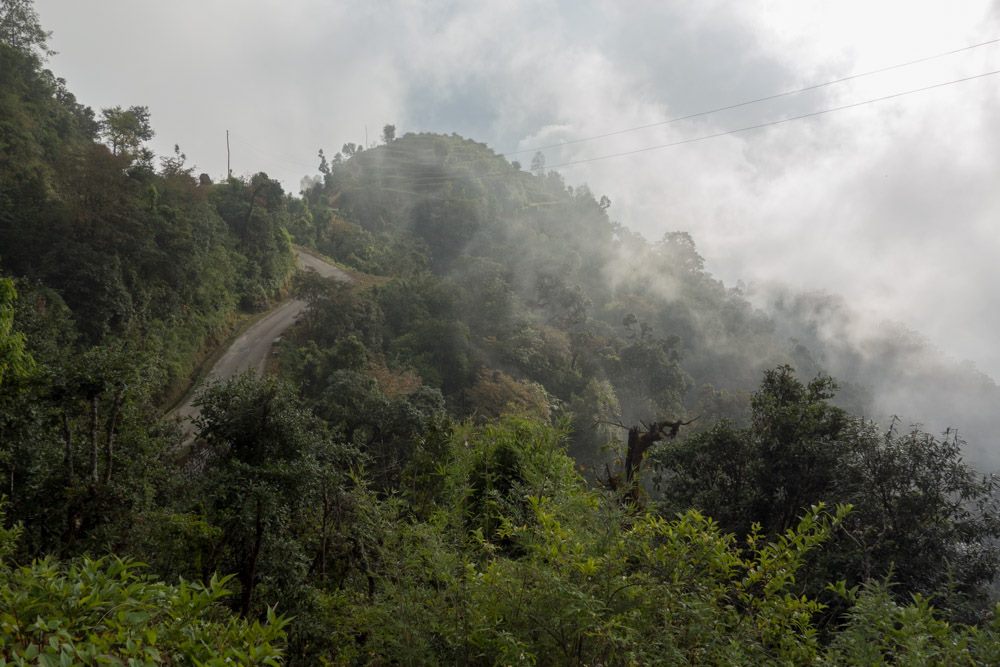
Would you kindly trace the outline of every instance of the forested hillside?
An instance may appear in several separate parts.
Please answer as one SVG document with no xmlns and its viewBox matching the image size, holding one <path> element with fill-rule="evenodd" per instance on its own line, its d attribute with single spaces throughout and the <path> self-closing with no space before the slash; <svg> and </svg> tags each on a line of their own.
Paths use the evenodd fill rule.
<svg viewBox="0 0 1000 667">
<path fill-rule="evenodd" d="M 0 663 L 41 664 L 137 660 L 137 664 L 996 664 L 1000 659 L 1000 616 L 991 593 L 1000 561 L 996 484 L 963 462 L 966 444 L 952 429 L 939 435 L 894 419 L 874 421 L 894 381 L 900 396 L 916 395 L 933 368 L 902 372 L 923 348 L 876 337 L 870 348 L 829 332 L 829 310 L 791 292 L 769 313 L 709 274 L 691 236 L 679 230 L 651 242 L 614 221 L 612 200 L 568 183 L 537 160 L 530 171 L 458 135 L 385 133 L 377 147 L 343 146 L 295 198 L 264 174 L 214 180 L 189 168 L 181 151 L 159 159 L 146 148 L 154 123 L 143 105 L 91 111 L 45 68 L 46 37 L 26 0 L 4 4 L 0 29 Z M 195 443 L 179 448 L 179 426 L 164 415 L 236 326 L 292 294 L 310 307 L 276 346 L 269 373 L 209 385 L 199 392 Z M 353 271 L 350 284 L 294 270 L 293 240 Z M 954 386 L 997 391 L 989 379 L 945 364 Z M 927 400 L 908 405 L 919 421 Z M 845 370 L 841 385 L 825 374 Z"/>
<path fill-rule="evenodd" d="M 452 319 L 467 327 L 468 350 L 453 357 L 543 385 L 560 406 L 589 395 L 592 404 L 571 412 L 608 415 L 596 409 L 598 393 L 583 391 L 592 379 L 611 384 L 604 396 L 629 423 L 659 414 L 746 418 L 747 399 L 767 369 L 790 363 L 805 378 L 832 372 L 838 381 L 836 404 L 887 425 L 895 414 L 904 424 L 923 423 L 935 432 L 958 428 L 967 439 L 966 449 L 985 472 L 998 465 L 995 409 L 1000 393 L 996 383 L 970 365 L 953 362 L 901 325 L 877 320 L 867 322 L 843 300 L 831 295 L 768 289 L 745 295 L 740 288 L 727 287 L 708 272 L 691 236 L 679 230 L 649 242 L 614 221 L 611 200 L 565 183 L 558 173 L 517 169 L 485 146 L 456 136 L 409 135 L 347 159 L 340 153 L 305 193 L 312 221 L 293 231 L 297 238 L 355 267 L 399 278 L 380 299 L 389 300 L 388 292 L 446 291 Z M 411 334 L 428 315 L 428 309 L 396 314 L 392 303 L 382 305 L 396 336 L 404 325 Z M 443 389 L 456 406 L 476 410 L 455 387 L 463 381 L 454 376 Z M 664 226 L 669 225 L 669 202 L 664 202 Z M 583 440 L 585 429 L 577 428 L 575 438 Z"/>
</svg>

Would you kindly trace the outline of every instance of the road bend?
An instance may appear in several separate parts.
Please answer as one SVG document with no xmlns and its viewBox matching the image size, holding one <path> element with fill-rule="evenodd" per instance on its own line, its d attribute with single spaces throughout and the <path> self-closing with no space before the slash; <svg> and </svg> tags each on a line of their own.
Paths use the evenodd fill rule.
<svg viewBox="0 0 1000 667">
<path fill-rule="evenodd" d="M 202 387 L 213 382 L 223 382 L 248 371 L 264 374 L 275 341 L 294 324 L 307 307 L 307 302 L 292 298 L 282 302 L 244 331 L 233 341 L 198 384 L 191 389 L 180 404 L 167 415 L 167 419 L 178 420 L 182 433 L 181 445 L 190 443 L 194 436 L 194 419 L 200 412 L 193 402 Z M 346 282 L 351 282 L 350 276 L 339 268 L 303 250 L 296 248 L 296 258 L 299 270 L 313 271 L 325 278 L 333 278 Z"/>
</svg>

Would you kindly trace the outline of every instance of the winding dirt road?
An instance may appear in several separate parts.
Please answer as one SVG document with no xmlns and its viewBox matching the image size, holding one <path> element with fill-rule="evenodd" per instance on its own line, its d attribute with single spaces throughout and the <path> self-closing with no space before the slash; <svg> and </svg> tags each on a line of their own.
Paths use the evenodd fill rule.
<svg viewBox="0 0 1000 667">
<path fill-rule="evenodd" d="M 190 390 L 181 403 L 167 415 L 167 419 L 180 421 L 183 436 L 182 441 L 186 443 L 192 440 L 194 433 L 193 419 L 198 413 L 198 408 L 192 404 L 201 387 L 212 382 L 228 380 L 251 369 L 260 375 L 264 372 L 275 340 L 291 327 L 308 305 L 300 299 L 290 299 L 281 303 L 239 335 L 219 358 L 200 382 Z M 300 249 L 295 249 L 299 270 L 314 271 L 324 278 L 334 278 L 348 283 L 351 279 L 347 273 L 323 260 Z"/>
</svg>

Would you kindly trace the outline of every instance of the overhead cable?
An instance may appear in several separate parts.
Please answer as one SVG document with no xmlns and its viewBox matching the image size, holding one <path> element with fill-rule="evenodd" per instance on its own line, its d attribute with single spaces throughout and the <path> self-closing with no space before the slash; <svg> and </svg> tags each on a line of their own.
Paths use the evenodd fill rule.
<svg viewBox="0 0 1000 667">
<path fill-rule="evenodd" d="M 864 77 L 870 76 L 921 63 L 994 44 L 1000 43 L 1000 38 L 995 38 L 986 41 L 876 69 L 850 75 L 836 79 L 770 95 L 693 113 L 647 124 L 632 127 L 532 148 L 521 149 L 499 154 L 505 157 L 547 150 L 573 144 L 581 143 L 665 125 L 764 102 L 807 92 Z"/>
</svg>

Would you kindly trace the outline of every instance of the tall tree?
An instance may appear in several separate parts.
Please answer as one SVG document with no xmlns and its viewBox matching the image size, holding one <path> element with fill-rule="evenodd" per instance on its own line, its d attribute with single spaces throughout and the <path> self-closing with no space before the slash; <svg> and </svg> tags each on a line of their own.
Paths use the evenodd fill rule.
<svg viewBox="0 0 1000 667">
<path fill-rule="evenodd" d="M 0 4 L 0 42 L 25 52 L 38 56 L 47 56 L 56 53 L 47 46 L 47 39 L 51 36 L 51 32 L 44 30 L 41 26 L 36 12 L 33 5 L 33 0 L 3 0 Z"/>
<path fill-rule="evenodd" d="M 243 616 L 263 610 L 255 593 L 262 580 L 291 596 L 291 588 L 304 585 L 309 561 L 307 528 L 312 524 L 321 500 L 339 492 L 337 485 L 354 456 L 348 448 L 335 444 L 315 416 L 303 407 L 291 388 L 271 378 L 262 380 L 247 374 L 226 384 L 210 387 L 200 397 L 199 433 L 210 449 L 204 481 L 209 520 L 221 528 L 221 541 L 215 550 L 218 559 L 212 565 L 235 575 L 241 587 L 238 608 Z"/>
<path fill-rule="evenodd" d="M 322 148 L 320 148 L 318 152 L 318 157 L 320 161 L 318 168 L 321 174 L 328 175 L 330 172 L 330 167 L 326 157 Z"/>
<path fill-rule="evenodd" d="M 119 105 L 111 108 L 103 109 L 100 124 L 102 135 L 109 144 L 113 154 L 127 157 L 132 162 L 147 164 L 152 160 L 152 152 L 142 146 L 144 142 L 153 138 L 154 132 L 151 125 L 149 109 L 145 106 L 134 106 L 124 109 Z"/>
</svg>

